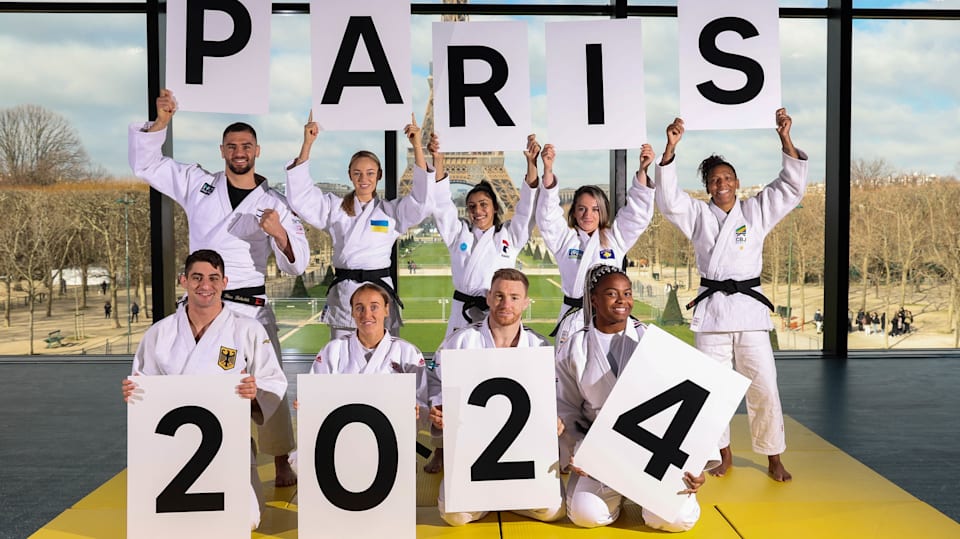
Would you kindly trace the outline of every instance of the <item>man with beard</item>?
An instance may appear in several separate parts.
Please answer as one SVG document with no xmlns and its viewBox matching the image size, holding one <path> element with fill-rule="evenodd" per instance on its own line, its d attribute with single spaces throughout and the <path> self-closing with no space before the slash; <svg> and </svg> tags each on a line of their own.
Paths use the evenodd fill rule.
<svg viewBox="0 0 960 539">
<path fill-rule="evenodd" d="M 436 352 L 434 366 L 428 373 L 428 387 L 430 408 L 430 419 L 433 425 L 436 451 L 443 453 L 439 445 L 443 422 L 441 383 L 441 356 L 444 349 L 473 349 L 550 346 L 544 337 L 522 325 L 520 317 L 531 301 L 528 296 L 528 280 L 522 272 L 512 268 L 503 268 L 495 272 L 485 300 L 491 309 L 484 319 L 456 331 L 444 340 Z M 438 507 L 442 518 L 451 526 L 460 526 L 487 516 L 487 511 L 449 513 L 445 511 L 444 489 L 441 483 Z M 519 514 L 547 522 L 562 519 L 565 513 L 561 494 L 552 507 L 515 511 Z M 558 421 L 558 435 L 563 430 Z"/>
<path fill-rule="evenodd" d="M 223 292 L 224 305 L 235 312 L 258 320 L 266 329 L 279 360 L 281 355 L 276 319 L 266 299 L 265 278 L 267 259 L 272 252 L 279 268 L 290 275 L 302 274 L 309 260 L 309 247 L 300 221 L 290 209 L 285 198 L 269 186 L 265 178 L 255 173 L 255 160 L 260 153 L 255 130 L 249 124 L 237 122 L 224 129 L 220 151 L 225 163 L 225 171 L 210 173 L 196 164 L 179 163 L 161 153 L 167 127 L 178 107 L 171 91 L 164 89 L 156 100 L 157 119 L 144 125 L 132 124 L 129 129 L 129 162 L 135 175 L 145 180 L 154 188 L 174 200 L 184 208 L 189 223 L 189 250 L 214 249 L 222 255 L 229 271 L 230 289 Z M 285 398 L 277 412 L 259 430 L 260 450 L 275 456 L 276 487 L 295 485 L 296 477 L 288 463 L 287 454 L 295 446 L 289 407 Z"/>
</svg>

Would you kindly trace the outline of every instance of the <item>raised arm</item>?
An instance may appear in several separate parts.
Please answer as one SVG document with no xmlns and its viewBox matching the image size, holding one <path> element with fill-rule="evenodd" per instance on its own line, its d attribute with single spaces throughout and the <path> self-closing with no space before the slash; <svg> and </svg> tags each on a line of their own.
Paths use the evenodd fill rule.
<svg viewBox="0 0 960 539">
<path fill-rule="evenodd" d="M 776 110 L 776 129 L 781 142 L 782 154 L 782 167 L 777 179 L 766 186 L 756 197 L 762 213 L 763 228 L 769 231 L 781 220 L 800 203 L 805 191 L 808 167 L 808 163 L 806 154 L 794 146 L 790 136 L 790 130 L 792 126 L 792 120 L 784 108 Z M 748 200 L 748 204 L 754 203 Z"/>
<path fill-rule="evenodd" d="M 667 143 L 660 161 L 655 167 L 655 196 L 656 206 L 667 220 L 679 228 L 687 237 L 691 236 L 698 219 L 700 202 L 695 200 L 679 187 L 675 162 L 675 150 L 684 132 L 683 119 L 677 117 L 666 129 Z"/>
<path fill-rule="evenodd" d="M 555 256 L 559 258 L 558 252 L 563 247 L 567 234 L 572 234 L 576 232 L 570 229 L 560 203 L 558 181 L 553 171 L 556 154 L 555 149 L 552 144 L 546 144 L 541 152 L 541 157 L 544 169 L 536 206 L 536 222 L 547 247 Z"/>
<path fill-rule="evenodd" d="M 319 125 L 312 121 L 312 111 L 304 128 L 304 136 L 302 145 L 298 156 L 291 161 L 286 168 L 286 193 L 287 201 L 291 209 L 305 221 L 316 228 L 325 229 L 329 226 L 331 214 L 336 206 L 343 201 L 334 195 L 325 193 L 314 185 L 309 170 L 309 160 L 311 148 L 319 133 Z"/>
<path fill-rule="evenodd" d="M 155 189 L 166 195 L 181 205 L 185 205 L 188 196 L 190 196 L 189 175 L 194 171 L 206 175 L 197 165 L 179 163 L 162 154 L 162 146 L 166 138 L 166 130 L 177 108 L 172 92 L 164 89 L 156 100 L 158 112 L 157 119 L 146 124 L 135 123 L 130 125 L 128 131 L 128 162 L 135 176 L 147 181 Z"/>
<path fill-rule="evenodd" d="M 618 211 L 614 223 L 615 233 L 620 235 L 624 245 L 632 246 L 649 225 L 653 215 L 655 194 L 652 181 L 647 176 L 648 167 L 653 163 L 655 156 L 652 146 L 648 144 L 644 144 L 641 149 L 640 160 L 640 166 L 628 191 L 626 205 Z"/>
<path fill-rule="evenodd" d="M 438 133 L 432 133 L 428 149 L 433 157 L 434 162 L 436 179 L 435 183 L 430 193 L 430 211 L 433 216 L 440 235 L 445 245 L 450 249 L 457 240 L 463 226 L 456 207 L 452 199 L 449 176 L 444 169 L 444 157 L 441 151 Z"/>
<path fill-rule="evenodd" d="M 402 233 L 412 226 L 416 226 L 429 215 L 429 193 L 432 189 L 433 180 L 433 171 L 429 171 L 423 150 L 422 137 L 422 131 L 416 122 L 415 116 L 411 113 L 411 123 L 404 127 L 404 132 L 414 151 L 414 162 L 411 192 L 397 202 L 397 212 L 398 230 Z"/>
</svg>

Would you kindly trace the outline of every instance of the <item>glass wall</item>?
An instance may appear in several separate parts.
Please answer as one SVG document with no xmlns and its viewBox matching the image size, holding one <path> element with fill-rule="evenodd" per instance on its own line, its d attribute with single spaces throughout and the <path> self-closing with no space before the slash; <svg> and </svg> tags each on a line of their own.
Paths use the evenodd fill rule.
<svg viewBox="0 0 960 539">
<path fill-rule="evenodd" d="M 853 62 L 851 199 L 850 204 L 849 348 L 854 349 L 957 348 L 958 287 L 960 280 L 957 209 L 960 202 L 960 161 L 955 150 L 960 144 L 956 126 L 960 104 L 956 92 L 960 62 L 955 22 L 942 21 L 875 20 L 858 22 L 854 27 Z"/>
<path fill-rule="evenodd" d="M 152 317 L 149 211 L 146 184 L 132 177 L 125 156 L 127 125 L 145 121 L 147 63 L 144 15 L 102 12 L 85 14 L 1 12 L 0 17 L 0 143 L 0 203 L 6 216 L 0 234 L 9 254 L 2 258 L 0 354 L 117 354 L 132 351 Z M 959 262 L 955 268 L 954 178 L 960 170 L 954 151 L 956 44 L 953 20 L 863 20 L 854 25 L 849 303 L 850 349 L 956 348 Z M 827 19 L 784 18 L 780 28 L 783 104 L 794 118 L 793 140 L 810 155 L 809 186 L 802 204 L 774 229 L 765 245 L 764 289 L 778 310 L 774 318 L 780 349 L 817 350 L 822 344 L 813 322 L 823 297 L 826 107 Z M 310 104 L 309 16 L 303 13 L 274 15 L 271 40 L 271 113 L 254 117 L 179 112 L 173 127 L 173 158 L 217 171 L 223 166 L 217 147 L 225 124 L 240 119 L 257 127 L 262 150 L 256 170 L 282 191 L 285 163 L 298 153 Z M 432 351 L 450 309 L 449 254 L 429 220 L 406 236 L 398 252 L 401 296 L 408 299 L 405 335 Z M 636 316 L 656 322 L 670 288 L 676 288 L 681 306 L 691 297 L 699 279 L 689 243 L 658 215 L 628 255 L 639 301 Z M 308 229 L 312 249 L 311 264 L 301 281 L 268 268 L 267 288 L 275 302 L 285 351 L 314 353 L 328 334 L 320 320 L 333 252 L 326 232 Z M 775 177 L 779 168 L 777 141 L 772 130 L 687 132 L 677 162 L 684 189 L 702 194 L 695 170 L 701 158 L 719 152 L 737 165 L 743 196 L 749 196 Z M 643 17 L 647 137 L 658 155 L 663 151 L 665 126 L 679 113 L 675 17 Z M 313 179 L 325 189 L 345 193 L 351 188 L 344 173 L 350 154 L 365 148 L 385 157 L 383 132 L 321 132 L 310 163 Z M 538 281 L 528 319 L 536 328 L 549 331 L 559 306 L 559 274 L 536 229 L 519 262 Z M 541 143 L 551 142 L 547 128 L 544 24 L 572 17 L 471 15 L 471 21 L 518 19 L 528 24 L 534 129 Z M 558 150 L 557 169 L 565 204 L 576 187 L 589 182 L 610 188 L 611 153 Z M 413 15 L 414 109 L 422 124 L 428 109 L 431 25 L 440 15 Z M 880 2 L 854 1 L 856 9 L 890 8 L 902 16 L 923 17 L 924 9 L 957 10 L 957 2 Z M 522 139 L 513 151 L 485 157 L 517 189 L 525 171 Z M 181 262 L 188 249 L 185 218 L 176 208 L 174 258 Z M 408 143 L 397 135 L 397 176 L 401 181 L 408 164 Z M 629 148 L 624 162 L 628 182 L 638 166 L 638 148 Z M 780 2 L 783 8 L 823 8 L 825 0 Z M 475 179 L 454 182 L 455 197 L 462 198 Z M 676 6 L 676 2 L 630 1 L 630 6 Z M 609 6 L 605 1 L 566 2 L 558 5 Z M 478 156 L 460 155 L 462 168 Z M 416 3 L 421 13 L 437 2 Z M 502 3 L 475 1 L 488 7 Z"/>
<path fill-rule="evenodd" d="M 0 242 L 3 246 L 0 293 L 4 319 L 0 326 L 0 355 L 127 353 L 151 321 L 149 207 L 146 186 L 131 179 L 126 157 L 126 125 L 142 115 L 147 69 L 143 16 L 124 14 L 55 14 L 1 13 L 0 22 L 0 124 L 0 204 L 4 218 L 0 222 Z"/>
</svg>

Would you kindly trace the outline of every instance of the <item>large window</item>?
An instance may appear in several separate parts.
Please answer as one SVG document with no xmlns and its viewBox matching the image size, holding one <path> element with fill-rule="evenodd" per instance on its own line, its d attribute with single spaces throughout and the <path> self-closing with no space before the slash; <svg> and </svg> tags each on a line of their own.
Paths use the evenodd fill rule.
<svg viewBox="0 0 960 539">
<path fill-rule="evenodd" d="M 813 323 L 818 308 L 826 319 L 850 318 L 850 349 L 956 348 L 960 293 L 956 213 L 958 163 L 952 118 L 955 108 L 958 1 L 917 2 L 853 1 L 854 25 L 850 183 L 849 313 L 824 310 L 824 284 L 836 276 L 824 275 L 824 243 L 837 231 L 824 231 L 828 171 L 826 142 L 833 119 L 827 117 L 827 59 L 840 53 L 828 49 L 826 0 L 781 1 L 782 100 L 794 119 L 793 140 L 810 155 L 809 187 L 803 202 L 767 237 L 762 286 L 778 310 L 774 317 L 780 349 L 817 350 L 823 345 Z M 29 1 L 0 11 L 0 146 L 0 205 L 5 216 L 0 233 L 7 254 L 0 258 L 3 354 L 126 354 L 154 317 L 151 278 L 159 263 L 151 259 L 148 192 L 144 183 L 132 177 L 126 160 L 126 126 L 147 120 L 148 74 L 163 75 L 147 60 L 147 24 L 137 2 L 46 3 L 65 12 L 30 13 Z M 282 190 L 285 163 L 298 153 L 310 104 L 309 16 L 301 12 L 274 15 L 271 39 L 271 112 L 254 117 L 179 112 L 173 126 L 173 158 L 215 171 L 224 166 L 217 148 L 224 124 L 240 119 L 256 125 L 262 150 L 256 169 Z M 401 297 L 409 298 L 405 332 L 428 352 L 434 348 L 450 306 L 449 256 L 427 220 L 405 238 L 397 259 Z M 301 281 L 268 268 L 267 292 L 275 299 L 284 351 L 313 354 L 328 335 L 320 321 L 331 264 L 331 243 L 324 231 L 310 230 L 311 264 Z M 658 155 L 663 151 L 665 126 L 679 113 L 676 37 L 675 1 L 626 1 L 632 14 L 650 6 L 643 19 L 647 137 Z M 656 322 L 669 296 L 665 284 L 676 285 L 681 306 L 691 297 L 699 279 L 689 243 L 658 216 L 629 254 L 631 276 L 644 303 L 634 314 Z M 684 189 L 702 194 L 695 170 L 702 157 L 717 152 L 736 164 L 744 197 L 776 177 L 780 163 L 773 130 L 687 132 L 678 152 L 678 167 Z M 513 3 L 476 0 L 463 10 L 475 21 L 513 19 L 528 23 L 534 130 L 543 144 L 551 141 L 547 130 L 544 25 L 550 21 L 607 16 L 613 11 L 608 0 L 569 2 L 527 1 L 518 16 Z M 409 163 L 406 139 L 377 132 L 323 132 L 314 148 L 310 168 L 314 180 L 330 190 L 349 191 L 345 167 L 354 150 L 369 149 L 386 159 L 400 182 Z M 637 147 L 624 153 L 559 150 L 556 169 L 564 190 L 588 183 L 607 187 L 619 171 L 630 181 L 639 161 Z M 555 319 L 558 273 L 537 232 L 520 260 L 524 268 L 544 281 L 527 316 L 536 328 L 547 330 Z M 431 24 L 442 16 L 429 12 L 439 0 L 413 4 L 414 110 L 422 123 L 428 111 Z M 521 139 L 514 150 L 486 157 L 518 188 L 525 172 Z M 170 256 L 179 266 L 188 249 L 185 218 L 176 207 Z M 462 198 L 472 181 L 457 181 L 453 192 Z M 465 171 L 476 156 L 462 155 L 459 164 Z M 381 183 L 381 192 L 393 192 L 389 179 Z"/>
</svg>

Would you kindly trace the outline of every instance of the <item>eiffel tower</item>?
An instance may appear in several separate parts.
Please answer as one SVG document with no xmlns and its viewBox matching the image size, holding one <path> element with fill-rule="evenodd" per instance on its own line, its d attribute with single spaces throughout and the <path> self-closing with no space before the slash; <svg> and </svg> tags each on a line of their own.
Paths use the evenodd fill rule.
<svg viewBox="0 0 960 539">
<path fill-rule="evenodd" d="M 493 187 L 503 212 L 504 220 L 509 219 L 519 199 L 519 193 L 504 165 L 504 154 L 501 150 L 494 152 L 467 152 L 445 153 L 444 168 L 449 175 L 451 183 L 473 186 L 484 180 L 488 181 Z M 428 77 L 430 92 L 426 111 L 423 118 L 422 129 L 425 156 L 430 157 L 425 146 L 429 141 L 434 129 L 433 102 L 433 79 L 432 74 Z M 412 148 L 407 148 L 407 166 L 400 180 L 399 191 L 402 196 L 408 194 L 412 187 L 413 164 L 414 160 Z M 466 15 L 442 15 L 442 21 L 447 22 L 468 20 Z M 444 4 L 465 4 L 468 0 L 444 0 Z"/>
</svg>

